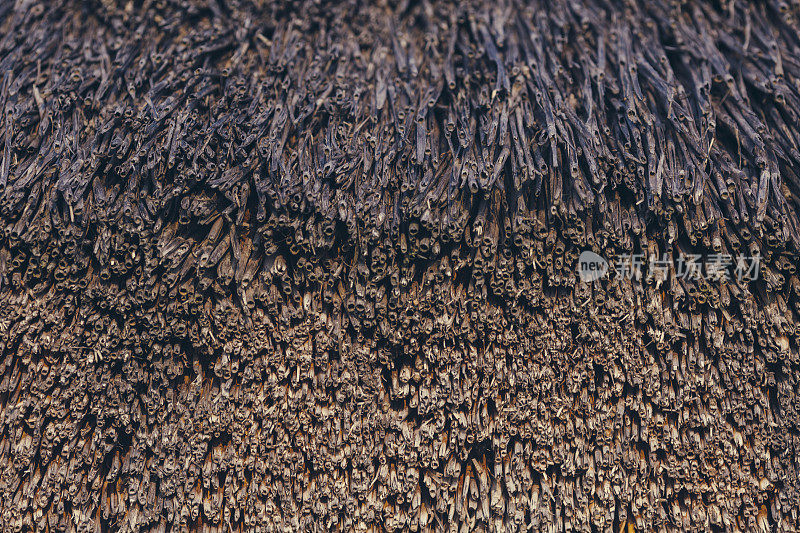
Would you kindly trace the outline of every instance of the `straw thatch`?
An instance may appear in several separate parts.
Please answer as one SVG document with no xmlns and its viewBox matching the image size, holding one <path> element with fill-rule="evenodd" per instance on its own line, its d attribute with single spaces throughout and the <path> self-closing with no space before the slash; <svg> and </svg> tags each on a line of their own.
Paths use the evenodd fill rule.
<svg viewBox="0 0 800 533">
<path fill-rule="evenodd" d="M 634 2 L 595 0 L 436 2 L 244 2 L 225 0 L 47 2 L 0 0 L 0 531 L 15 531 L 788 531 L 798 531 L 800 279 L 797 272 L 800 237 L 800 30 L 798 1 Z M 610 263 L 608 273 L 593 282 L 580 280 L 578 257 L 588 250 Z M 642 261 L 642 277 L 626 275 L 625 258 Z"/>
</svg>

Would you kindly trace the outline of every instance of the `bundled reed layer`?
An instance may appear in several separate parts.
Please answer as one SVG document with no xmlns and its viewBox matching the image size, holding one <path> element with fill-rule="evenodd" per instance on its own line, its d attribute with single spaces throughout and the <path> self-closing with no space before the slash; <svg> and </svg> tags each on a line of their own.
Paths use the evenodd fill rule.
<svg viewBox="0 0 800 533">
<path fill-rule="evenodd" d="M 798 531 L 799 372 L 800 45 L 797 2 L 516 1 L 362 3 L 198 1 L 6 2 L 0 2 L 0 527 L 4 531 Z M 706 274 L 632 277 L 609 274 L 591 283 L 578 280 L 577 257 L 587 249 L 613 261 L 634 253 L 672 263 L 692 254 L 708 258 L 760 257 L 754 276 Z"/>
</svg>

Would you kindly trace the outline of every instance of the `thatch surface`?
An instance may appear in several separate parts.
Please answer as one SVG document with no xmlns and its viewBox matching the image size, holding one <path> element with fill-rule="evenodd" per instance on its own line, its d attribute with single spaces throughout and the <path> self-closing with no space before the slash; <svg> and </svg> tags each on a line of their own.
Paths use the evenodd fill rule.
<svg viewBox="0 0 800 533">
<path fill-rule="evenodd" d="M 797 531 L 798 518 L 798 246 L 800 242 L 800 45 L 797 2 L 513 2 L 364 4 L 224 1 L 47 3 L 0 1 L 0 485 L 0 531 L 168 531 L 407 530 L 496 531 Z M 761 256 L 757 280 L 701 277 L 579 281 L 575 262 L 584 249 L 610 259 L 632 254 L 665 258 Z"/>
</svg>

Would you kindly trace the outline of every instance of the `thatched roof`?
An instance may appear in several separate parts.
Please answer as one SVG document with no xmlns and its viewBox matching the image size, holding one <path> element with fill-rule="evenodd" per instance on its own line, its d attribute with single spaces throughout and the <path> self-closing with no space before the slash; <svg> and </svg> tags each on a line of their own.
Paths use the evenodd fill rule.
<svg viewBox="0 0 800 533">
<path fill-rule="evenodd" d="M 800 186 L 800 45 L 797 2 L 696 2 L 517 1 L 364 3 L 196 1 L 70 2 L 66 4 L 0 1 L 0 443 L 0 531 L 429 531 L 797 531 L 798 518 L 798 265 Z"/>
</svg>

